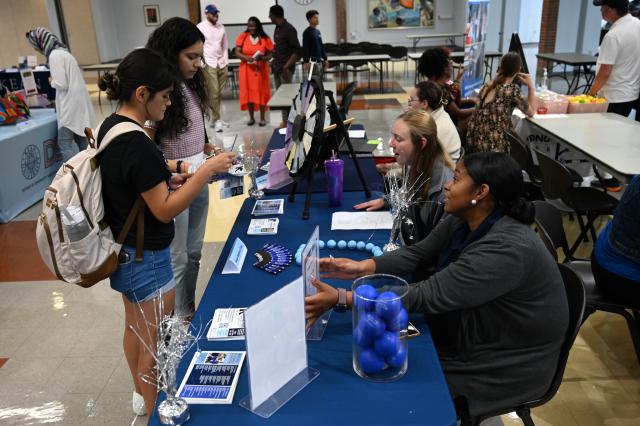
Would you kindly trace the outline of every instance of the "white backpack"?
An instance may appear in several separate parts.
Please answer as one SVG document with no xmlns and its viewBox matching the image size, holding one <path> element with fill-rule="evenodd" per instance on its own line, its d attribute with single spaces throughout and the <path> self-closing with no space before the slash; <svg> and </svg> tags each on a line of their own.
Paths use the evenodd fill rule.
<svg viewBox="0 0 640 426">
<path fill-rule="evenodd" d="M 139 125 L 129 122 L 117 124 L 107 132 L 97 150 L 91 129 L 84 129 L 90 145 L 61 166 L 50 185 L 45 191 L 43 202 L 43 210 L 37 221 L 36 238 L 41 257 L 50 270 L 61 280 L 85 287 L 89 287 L 111 275 L 119 266 L 118 254 L 135 217 L 138 222 L 137 229 L 136 260 L 141 262 L 144 226 L 144 202 L 139 195 L 116 241 L 113 236 L 110 228 L 104 220 L 104 209 L 102 195 L 102 179 L 97 155 L 106 149 L 111 141 L 122 134 L 135 131 L 145 132 Z M 82 213 L 88 225 L 88 234 L 78 241 L 71 241 L 63 223 L 69 216 L 65 217 L 64 208 Z M 95 135 L 99 133 L 100 125 L 96 130 Z"/>
</svg>

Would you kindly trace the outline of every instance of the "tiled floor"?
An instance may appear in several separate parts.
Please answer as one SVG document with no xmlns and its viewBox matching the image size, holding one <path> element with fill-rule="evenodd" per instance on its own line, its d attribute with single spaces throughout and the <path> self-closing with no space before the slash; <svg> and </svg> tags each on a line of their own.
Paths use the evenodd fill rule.
<svg viewBox="0 0 640 426">
<path fill-rule="evenodd" d="M 33 241 L 34 221 L 41 207 L 37 204 L 9 224 L 0 225 L 0 390 L 0 425 L 58 424 L 71 425 L 126 425 L 146 423 L 146 417 L 136 417 L 131 411 L 131 379 L 122 350 L 123 310 L 120 296 L 105 283 L 86 289 L 55 281 L 41 263 Z M 617 316 L 598 313 L 591 316 L 583 327 L 572 351 L 563 383 L 557 396 L 544 406 L 533 410 L 536 425 L 640 425 L 640 368 L 629 339 L 625 323 Z M 201 272 L 198 283 L 198 300 L 206 285 L 243 199 L 239 197 L 222 201 L 217 198 L 217 185 L 210 185 L 211 197 Z M 356 97 L 350 114 L 365 125 L 370 138 L 387 137 L 392 120 L 406 103 L 407 94 L 374 94 Z M 245 128 L 246 115 L 239 111 L 237 100 L 225 99 L 222 109 L 223 118 L 232 124 L 223 135 L 213 135 L 220 145 L 237 131 L 243 139 L 266 143 L 274 128 Z M 381 102 L 375 99 L 388 99 L 384 109 L 359 109 L 359 104 Z M 522 424 L 511 416 L 503 416 L 486 424 Z M 99 119 L 111 112 L 107 101 L 99 110 L 93 94 Z M 575 222 L 567 222 L 570 236 L 576 235 Z M 591 251 L 586 244 L 579 254 L 586 255 Z M 271 118 L 276 124 L 281 119 L 278 112 Z"/>
</svg>

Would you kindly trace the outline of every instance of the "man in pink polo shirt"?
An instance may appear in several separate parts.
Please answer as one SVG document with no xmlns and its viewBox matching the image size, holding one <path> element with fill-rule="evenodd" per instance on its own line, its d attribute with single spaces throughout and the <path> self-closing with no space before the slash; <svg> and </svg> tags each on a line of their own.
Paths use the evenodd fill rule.
<svg viewBox="0 0 640 426">
<path fill-rule="evenodd" d="M 207 77 L 209 90 L 209 102 L 212 112 L 212 127 L 214 127 L 216 132 L 222 132 L 224 127 L 229 125 L 220 119 L 220 112 L 221 94 L 227 79 L 228 51 L 228 41 L 224 26 L 218 22 L 218 18 L 219 10 L 215 5 L 211 4 L 205 7 L 206 19 L 199 23 L 196 27 L 205 35 L 204 52 L 204 59 L 207 65 L 204 69 Z"/>
</svg>

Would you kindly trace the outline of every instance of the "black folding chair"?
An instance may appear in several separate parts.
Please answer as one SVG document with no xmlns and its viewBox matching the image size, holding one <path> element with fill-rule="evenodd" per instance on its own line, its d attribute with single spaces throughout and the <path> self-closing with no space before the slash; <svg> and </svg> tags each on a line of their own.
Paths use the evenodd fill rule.
<svg viewBox="0 0 640 426">
<path fill-rule="evenodd" d="M 563 226 L 561 213 L 550 203 L 543 201 L 534 201 L 535 209 L 535 222 L 539 229 L 543 241 L 552 254 L 557 258 L 557 250 L 561 248 L 565 256 L 564 264 L 576 272 L 580 277 L 585 287 L 587 296 L 585 321 L 589 315 L 597 310 L 621 315 L 626 321 L 638 361 L 640 362 L 640 301 L 628 300 L 622 301 L 609 298 L 602 294 L 597 288 L 591 268 L 591 261 L 584 259 L 576 259 L 569 252 L 566 236 Z"/>
<path fill-rule="evenodd" d="M 562 212 L 575 213 L 581 230 L 576 240 L 569 250 L 571 256 L 581 243 L 588 240 L 587 232 L 591 232 L 591 237 L 595 242 L 596 234 L 593 223 L 598 216 L 612 214 L 619 201 L 604 191 L 589 187 L 575 186 L 570 172 L 563 164 L 536 150 L 537 157 L 542 178 L 541 190 L 545 200 Z M 583 215 L 586 219 L 586 224 L 583 220 Z"/>
</svg>

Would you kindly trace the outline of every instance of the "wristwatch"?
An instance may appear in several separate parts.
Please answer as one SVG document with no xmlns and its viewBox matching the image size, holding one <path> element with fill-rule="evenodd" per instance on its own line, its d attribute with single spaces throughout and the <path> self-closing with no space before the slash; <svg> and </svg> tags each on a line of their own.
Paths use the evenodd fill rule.
<svg viewBox="0 0 640 426">
<path fill-rule="evenodd" d="M 347 293 L 345 289 L 343 288 L 338 288 L 338 301 L 336 305 L 334 306 L 333 310 L 336 312 L 346 312 L 347 310 Z"/>
</svg>

